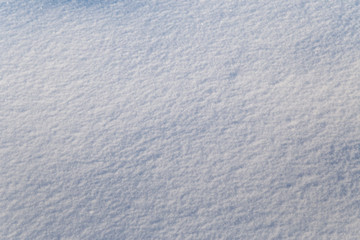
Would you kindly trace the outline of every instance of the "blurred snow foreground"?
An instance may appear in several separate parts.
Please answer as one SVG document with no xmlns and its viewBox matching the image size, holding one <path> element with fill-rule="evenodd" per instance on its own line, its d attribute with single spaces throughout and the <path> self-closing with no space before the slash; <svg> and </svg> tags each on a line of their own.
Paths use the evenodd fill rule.
<svg viewBox="0 0 360 240">
<path fill-rule="evenodd" d="M 360 239 L 360 4 L 359 0 L 339 1 L 272 0 L 256 1 L 172 1 L 168 0 L 78 1 L 43 0 L 35 1 L 1 0 L 0 8 L 0 239 Z"/>
</svg>

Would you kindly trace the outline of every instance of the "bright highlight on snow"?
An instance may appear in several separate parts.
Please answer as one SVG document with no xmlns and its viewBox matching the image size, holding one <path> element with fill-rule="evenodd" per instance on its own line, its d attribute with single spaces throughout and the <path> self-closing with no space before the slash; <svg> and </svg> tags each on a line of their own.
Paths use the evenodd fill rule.
<svg viewBox="0 0 360 240">
<path fill-rule="evenodd" d="M 0 239 L 360 239 L 360 2 L 356 0 L 343 1 L 301 0 L 228 1 L 112 0 L 105 1 L 55 0 L 23 1 L 0 1 Z"/>
</svg>

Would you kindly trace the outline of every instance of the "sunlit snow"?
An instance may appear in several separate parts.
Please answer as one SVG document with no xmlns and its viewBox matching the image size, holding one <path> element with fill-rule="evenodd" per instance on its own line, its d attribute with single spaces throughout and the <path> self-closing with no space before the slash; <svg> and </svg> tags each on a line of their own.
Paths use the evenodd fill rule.
<svg viewBox="0 0 360 240">
<path fill-rule="evenodd" d="M 52 0 L 0 1 L 0 239 L 360 239 L 360 1 L 250 0 L 196 0 L 192 1 L 146 0 L 70 1 Z"/>
</svg>

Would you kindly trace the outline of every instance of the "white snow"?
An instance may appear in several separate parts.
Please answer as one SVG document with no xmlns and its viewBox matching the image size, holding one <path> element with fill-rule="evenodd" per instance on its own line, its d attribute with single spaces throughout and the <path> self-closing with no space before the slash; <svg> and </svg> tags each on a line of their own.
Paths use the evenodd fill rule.
<svg viewBox="0 0 360 240">
<path fill-rule="evenodd" d="M 343 1 L 305 0 L 222 1 L 118 0 L 99 1 L 93 0 L 46 0 L 32 1 L 0 0 L 0 239 L 360 239 L 360 2 L 356 0 Z"/>
</svg>

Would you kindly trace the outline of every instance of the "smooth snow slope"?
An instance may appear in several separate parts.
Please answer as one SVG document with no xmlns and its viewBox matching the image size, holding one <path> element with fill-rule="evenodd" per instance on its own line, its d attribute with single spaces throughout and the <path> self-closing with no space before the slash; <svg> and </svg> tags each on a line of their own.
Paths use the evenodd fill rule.
<svg viewBox="0 0 360 240">
<path fill-rule="evenodd" d="M 186 1 L 152 0 L 74 1 L 46 0 L 30 1 L 0 0 L 0 239 L 360 239 L 360 0 L 339 1 L 272 0 L 254 1 Z"/>
</svg>

